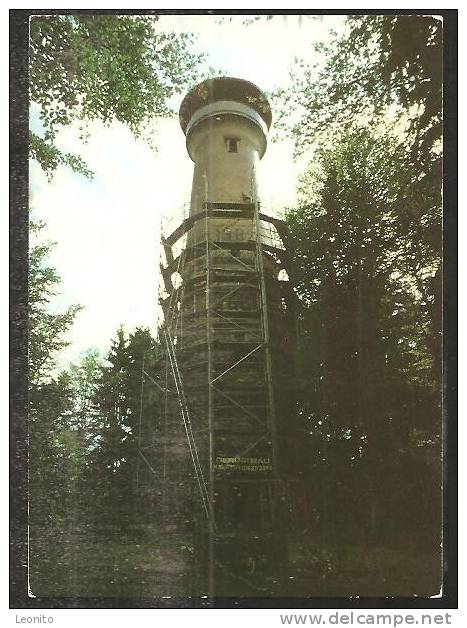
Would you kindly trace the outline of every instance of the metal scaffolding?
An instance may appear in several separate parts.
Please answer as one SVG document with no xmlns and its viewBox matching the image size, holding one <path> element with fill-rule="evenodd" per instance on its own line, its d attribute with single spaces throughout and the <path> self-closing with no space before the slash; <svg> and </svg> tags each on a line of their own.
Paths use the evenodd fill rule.
<svg viewBox="0 0 467 628">
<path fill-rule="evenodd" d="M 151 374 L 143 363 L 141 391 L 142 398 L 147 384 L 155 391 L 154 417 L 140 417 L 139 453 L 147 473 L 146 485 L 160 507 L 160 520 L 183 519 L 182 511 L 193 513 L 196 543 L 201 546 L 199 564 L 206 573 L 199 578 L 206 583 L 206 593 L 212 600 L 216 594 L 216 575 L 219 569 L 260 592 L 265 590 L 258 582 L 254 584 L 225 559 L 225 546 L 254 544 L 263 534 L 280 534 L 284 502 L 290 501 L 290 481 L 282 478 L 283 463 L 278 452 L 276 363 L 274 356 L 271 325 L 282 316 L 284 299 L 291 305 L 295 297 L 288 281 L 277 281 L 281 270 L 291 275 L 286 250 L 287 233 L 284 222 L 263 213 L 258 202 L 240 203 L 213 203 L 206 200 L 202 211 L 188 216 L 168 235 L 161 234 L 161 251 L 159 300 L 162 316 L 159 326 L 158 356 Z M 293 319 L 293 307 L 289 305 L 288 317 Z"/>
</svg>

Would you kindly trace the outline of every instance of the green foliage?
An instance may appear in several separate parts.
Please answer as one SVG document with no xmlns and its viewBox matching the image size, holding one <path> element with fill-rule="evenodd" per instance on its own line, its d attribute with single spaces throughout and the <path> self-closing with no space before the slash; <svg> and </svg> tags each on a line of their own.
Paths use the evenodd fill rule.
<svg viewBox="0 0 467 628">
<path fill-rule="evenodd" d="M 88 457 L 88 469 L 87 480 L 93 496 L 97 490 L 100 496 L 100 518 L 109 521 L 119 520 L 122 524 L 137 515 L 139 495 L 136 486 L 139 455 L 139 426 L 143 417 L 154 416 L 154 399 L 142 396 L 142 370 L 144 361 L 147 369 L 154 360 L 154 341 L 147 329 L 138 328 L 127 337 L 121 327 L 117 333 L 117 338 L 113 341 L 105 364 L 101 365 L 93 399 L 98 411 L 98 436 L 95 447 Z"/>
<path fill-rule="evenodd" d="M 33 245 L 30 250 L 29 261 L 29 280 L 28 284 L 29 296 L 28 326 L 29 342 L 29 381 L 31 386 L 38 386 L 45 382 L 50 381 L 51 374 L 56 364 L 55 359 L 57 353 L 68 345 L 65 334 L 72 324 L 82 306 L 71 306 L 59 314 L 52 312 L 51 303 L 58 290 L 60 279 L 55 269 L 47 264 L 47 259 L 53 244 L 48 242 Z M 32 238 L 36 237 L 43 227 L 43 223 L 30 222 L 30 233 Z"/>
<path fill-rule="evenodd" d="M 325 57 L 324 65 L 315 79 L 316 67 L 307 69 L 296 87 L 298 104 L 302 107 L 304 115 L 295 131 L 301 142 L 313 141 L 321 132 L 328 133 L 329 127 L 337 129 L 352 126 L 356 120 L 366 120 L 370 123 L 374 118 L 387 112 L 388 108 L 408 118 L 406 137 L 419 157 L 426 156 L 440 139 L 441 129 L 442 73 L 442 22 L 434 17 L 410 15 L 368 15 L 347 17 L 348 33 L 328 45 L 318 44 L 315 48 L 316 54 Z"/>
<path fill-rule="evenodd" d="M 29 263 L 29 327 L 28 331 L 29 349 L 29 465 L 31 524 L 37 529 L 63 519 L 72 501 L 82 462 L 81 446 L 69 418 L 73 414 L 74 392 L 69 375 L 65 373 L 55 374 L 57 353 L 68 345 L 66 334 L 81 307 L 72 306 L 62 313 L 52 312 L 53 298 L 57 294 L 61 280 L 56 271 L 48 262 L 48 256 L 53 245 L 49 242 L 35 244 L 31 247 Z M 30 222 L 31 237 L 37 237 L 44 225 L 36 222 Z"/>
<path fill-rule="evenodd" d="M 73 405 L 73 395 L 68 376 L 63 374 L 56 378 L 51 378 L 40 386 L 29 385 L 29 490 L 30 524 L 34 530 L 63 519 L 66 513 L 68 480 L 74 476 L 74 467 L 78 453 L 72 439 L 68 438 L 69 434 L 66 418 Z"/>
<path fill-rule="evenodd" d="M 433 225 L 430 207 L 413 198 L 413 167 L 406 149 L 390 134 L 355 127 L 341 132 L 333 146 L 316 149 L 313 164 L 303 180 L 298 207 L 288 213 L 296 292 L 300 298 L 300 387 L 299 412 L 310 433 L 309 475 L 321 479 L 314 501 L 323 499 L 320 515 L 330 522 L 336 534 L 342 534 L 336 509 L 342 501 L 351 502 L 345 524 L 346 534 L 367 534 L 370 539 L 387 537 L 400 544 L 403 534 L 428 538 L 436 545 L 440 510 L 435 491 L 439 484 L 440 408 L 439 364 L 434 347 L 439 351 L 440 339 L 434 314 L 440 307 L 436 284 L 441 262 L 432 241 Z M 432 500 L 421 507 L 416 495 L 422 485 L 425 493 L 432 492 Z M 424 534 L 422 512 L 432 523 Z M 331 485 L 335 487 L 333 497 L 328 496 Z"/>
<path fill-rule="evenodd" d="M 53 313 L 52 306 L 60 284 L 59 276 L 47 260 L 53 244 L 40 241 L 32 246 L 30 254 L 29 301 L 29 369 L 30 440 L 29 444 L 30 474 L 30 501 L 31 523 L 38 535 L 44 527 L 87 525 L 96 518 L 112 522 L 119 511 L 128 519 L 135 516 L 138 496 L 135 492 L 138 458 L 138 429 L 141 413 L 148 415 L 155 410 L 152 398 L 141 399 L 141 383 L 143 358 L 149 366 L 154 359 L 154 343 L 147 329 L 137 329 L 127 339 L 120 329 L 105 363 L 96 351 L 89 351 L 65 372 L 56 374 L 56 354 L 68 344 L 66 334 L 80 308 L 74 305 L 62 313 Z M 38 236 L 43 224 L 31 222 L 31 233 L 33 238 Z"/>
<path fill-rule="evenodd" d="M 312 264 L 312 282 L 302 284 L 302 296 L 315 301 L 314 293 L 316 286 L 330 278 L 339 283 L 353 273 L 360 272 L 370 277 L 394 278 L 405 283 L 405 287 L 419 292 L 419 299 L 427 299 L 432 277 L 440 266 L 440 209 L 438 203 L 439 192 L 434 199 L 428 194 L 415 196 L 415 191 L 421 191 L 416 182 L 418 174 L 404 145 L 400 144 L 391 132 L 378 131 L 377 135 L 365 127 L 341 132 L 334 147 L 321 147 L 316 149 L 313 163 L 302 178 L 300 193 L 300 208 L 291 214 L 291 219 L 307 223 L 308 262 Z"/>
<path fill-rule="evenodd" d="M 96 398 L 102 379 L 103 360 L 97 350 L 88 350 L 78 362 L 70 365 L 68 371 L 73 393 L 73 410 L 69 418 L 69 426 L 77 434 L 87 461 L 87 456 L 98 447 L 102 429 L 102 421 Z"/>
<path fill-rule="evenodd" d="M 441 22 L 430 16 L 348 16 L 346 34 L 314 49 L 319 62 L 311 68 L 298 61 L 294 90 L 281 90 L 275 95 L 284 103 L 279 123 L 292 132 L 298 153 L 313 153 L 302 180 L 299 203 L 288 215 L 295 272 L 295 289 L 300 299 L 298 359 L 300 369 L 298 412 L 310 436 L 302 458 L 314 519 L 322 530 L 323 548 L 382 547 L 396 551 L 411 547 L 430 556 L 428 567 L 434 575 L 440 567 L 441 491 L 441 146 Z M 332 571 L 346 570 L 345 560 L 333 558 Z"/>
<path fill-rule="evenodd" d="M 298 151 L 313 150 L 313 157 L 303 179 L 299 205 L 288 217 L 292 233 L 292 248 L 296 253 L 297 291 L 302 299 L 303 368 L 314 384 L 312 393 L 305 378 L 301 404 L 303 416 L 313 417 L 312 439 L 326 460 L 332 449 L 341 452 L 328 468 L 339 469 L 338 460 L 346 459 L 348 467 L 355 467 L 365 450 L 372 474 L 378 467 L 375 457 L 385 442 L 414 462 L 418 445 L 439 442 L 440 427 L 441 315 L 441 102 L 442 22 L 429 16 L 388 15 L 384 16 L 348 16 L 346 33 L 327 45 L 319 44 L 314 48 L 322 63 L 308 69 L 303 65 L 293 91 L 282 90 L 287 107 L 283 113 L 298 115 L 298 121 L 291 124 Z"/>
<path fill-rule="evenodd" d="M 67 164 L 77 172 L 89 176 L 90 172 L 79 156 L 62 153 L 54 143 L 58 130 L 75 122 L 81 123 L 82 139 L 86 139 L 86 123 L 97 120 L 107 124 L 115 119 L 127 125 L 136 137 L 144 134 L 146 124 L 154 117 L 171 115 L 168 100 L 196 79 L 196 69 L 202 57 L 192 52 L 192 37 L 187 34 L 164 33 L 158 29 L 157 17 L 115 15 L 114 16 L 80 15 L 33 16 L 30 25 L 30 99 L 40 107 L 40 119 L 44 129 L 44 135 L 31 134 L 31 155 L 50 176 L 59 164 Z"/>
<path fill-rule="evenodd" d="M 95 175 L 86 165 L 84 161 L 78 156 L 68 153 L 64 153 L 57 148 L 54 144 L 50 142 L 51 137 L 48 133 L 48 140 L 39 136 L 31 131 L 29 134 L 29 153 L 31 158 L 36 160 L 42 168 L 47 174 L 50 181 L 53 173 L 59 165 L 64 165 L 68 166 L 77 173 L 85 176 L 90 179 Z"/>
</svg>

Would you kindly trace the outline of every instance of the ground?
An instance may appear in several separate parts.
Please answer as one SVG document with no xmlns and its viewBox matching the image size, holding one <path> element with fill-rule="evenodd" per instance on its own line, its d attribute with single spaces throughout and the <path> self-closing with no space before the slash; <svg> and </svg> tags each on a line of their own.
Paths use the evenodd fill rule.
<svg viewBox="0 0 467 628">
<path fill-rule="evenodd" d="M 30 552 L 30 583 L 33 594 L 37 597 L 75 598 L 79 597 L 152 599 L 157 598 L 175 599 L 197 597 L 201 594 L 194 590 L 194 560 L 190 537 L 171 530 L 160 531 L 154 524 L 118 531 L 110 526 L 100 528 L 98 533 L 90 527 L 38 529 L 31 531 Z M 231 574 L 225 566 L 217 565 L 216 574 L 218 589 L 232 597 L 298 597 L 302 598 L 325 597 L 427 597 L 438 593 L 441 580 L 441 567 L 440 556 L 435 556 L 422 548 L 357 547 L 345 546 L 330 551 L 314 546 L 311 539 L 295 538 L 289 543 L 291 559 L 290 565 L 275 577 L 262 578 L 247 573 L 243 578 Z"/>
</svg>

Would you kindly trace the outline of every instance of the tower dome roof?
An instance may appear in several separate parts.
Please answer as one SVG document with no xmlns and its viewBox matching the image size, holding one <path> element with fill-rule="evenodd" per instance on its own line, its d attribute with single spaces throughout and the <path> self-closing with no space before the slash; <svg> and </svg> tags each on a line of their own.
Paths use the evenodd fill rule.
<svg viewBox="0 0 467 628">
<path fill-rule="evenodd" d="M 193 87 L 184 98 L 180 107 L 179 116 L 181 127 L 185 134 L 190 120 L 194 113 L 203 106 L 219 101 L 234 101 L 247 105 L 256 111 L 261 116 L 268 129 L 272 121 L 272 115 L 269 103 L 265 96 L 257 86 L 250 82 L 242 79 L 227 77 L 219 77 L 206 80 Z"/>
</svg>

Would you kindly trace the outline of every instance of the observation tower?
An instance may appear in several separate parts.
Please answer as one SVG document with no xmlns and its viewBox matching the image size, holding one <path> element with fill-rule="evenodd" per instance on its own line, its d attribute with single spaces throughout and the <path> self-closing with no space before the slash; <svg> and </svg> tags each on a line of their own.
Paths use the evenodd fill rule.
<svg viewBox="0 0 467 628">
<path fill-rule="evenodd" d="M 142 443 L 154 445 L 145 451 L 148 477 L 157 476 L 156 498 L 165 517 L 175 526 L 183 525 L 192 531 L 198 593 L 209 597 L 245 595 L 268 596 L 275 575 L 287 561 L 287 534 L 298 522 L 306 503 L 296 469 L 297 433 L 294 406 L 293 347 L 295 340 L 294 294 L 289 279 L 291 274 L 287 254 L 287 232 L 284 222 L 261 211 L 256 173 L 267 148 L 267 135 L 273 115 L 265 95 L 252 82 L 224 77 L 203 81 L 186 95 L 180 107 L 180 122 L 194 167 L 189 215 L 170 233 L 162 237 L 161 285 L 160 302 L 164 317 L 159 330 L 161 349 L 157 372 L 150 375 L 160 390 L 157 415 L 152 435 L 142 435 Z"/>
</svg>

